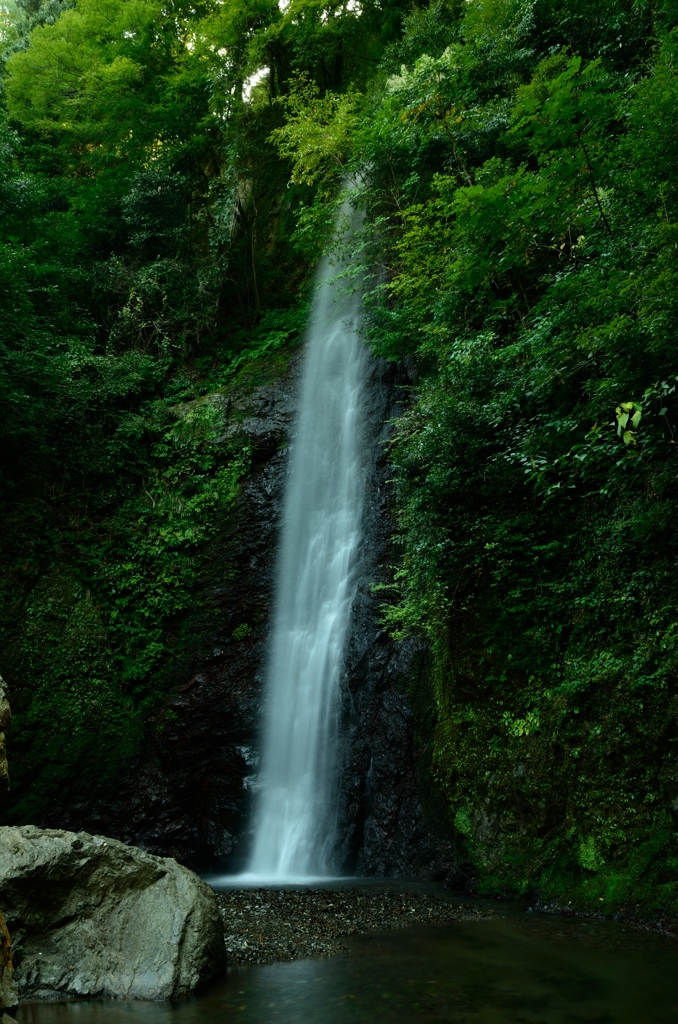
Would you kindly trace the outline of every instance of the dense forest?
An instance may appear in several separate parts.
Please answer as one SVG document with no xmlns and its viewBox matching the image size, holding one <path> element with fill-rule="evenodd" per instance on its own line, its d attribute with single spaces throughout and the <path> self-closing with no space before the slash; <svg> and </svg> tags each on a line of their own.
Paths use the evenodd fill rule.
<svg viewBox="0 0 678 1024">
<path fill-rule="evenodd" d="M 312 268 L 331 241 L 334 216 L 347 195 L 366 215 L 351 252 L 352 271 L 365 277 L 366 339 L 379 357 L 405 365 L 414 386 L 390 441 L 395 523 L 390 584 L 381 587 L 385 620 L 394 637 L 423 636 L 431 652 L 429 672 L 410 683 L 422 742 L 465 869 L 482 894 L 523 895 L 611 912 L 675 913 L 678 894 L 678 492 L 676 390 L 678 383 L 678 8 L 672 0 L 434 0 L 428 5 L 395 0 L 3 0 L 1 11 L 0 230 L 0 667 L 13 693 L 11 822 L 36 822 L 55 795 L 105 787 L 133 764 L 191 643 L 191 616 L 226 514 L 249 470 L 253 453 L 237 432 L 224 439 L 220 395 L 235 382 L 281 371 L 304 328 Z"/>
</svg>

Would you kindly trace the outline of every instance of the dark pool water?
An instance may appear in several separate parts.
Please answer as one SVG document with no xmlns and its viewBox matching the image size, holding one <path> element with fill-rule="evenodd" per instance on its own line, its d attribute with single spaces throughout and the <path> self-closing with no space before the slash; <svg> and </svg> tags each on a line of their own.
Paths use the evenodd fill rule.
<svg viewBox="0 0 678 1024">
<path fill-rule="evenodd" d="M 678 942 L 654 935 L 632 931 L 613 923 L 509 912 L 507 917 L 493 920 L 414 928 L 351 940 L 351 952 L 332 958 L 233 970 L 226 980 L 195 999 L 171 1006 L 162 1004 L 84 1002 L 55 1004 L 24 1004 L 18 1011 L 18 1024 L 207 1024 L 212 1021 L 239 1024 L 348 1024 L 355 1022 L 453 1022 L 457 1024 L 584 1024 L 678 1024 Z"/>
</svg>

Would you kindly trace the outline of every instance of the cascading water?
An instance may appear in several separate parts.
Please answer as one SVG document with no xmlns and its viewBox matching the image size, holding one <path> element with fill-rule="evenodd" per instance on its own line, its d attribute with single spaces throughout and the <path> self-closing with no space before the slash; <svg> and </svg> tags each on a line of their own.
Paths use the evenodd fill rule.
<svg viewBox="0 0 678 1024">
<path fill-rule="evenodd" d="M 336 827 L 334 792 L 339 740 L 337 724 L 338 698 L 351 605 L 355 594 L 355 565 L 360 536 L 364 482 L 363 451 L 363 405 L 369 355 L 358 334 L 361 304 L 360 296 L 333 282 L 329 262 L 322 263 L 308 334 L 295 443 L 292 450 L 285 503 L 271 653 L 267 679 L 267 706 L 262 757 L 262 781 L 253 852 L 248 872 L 262 879 L 281 880 L 331 874 Z"/>
</svg>

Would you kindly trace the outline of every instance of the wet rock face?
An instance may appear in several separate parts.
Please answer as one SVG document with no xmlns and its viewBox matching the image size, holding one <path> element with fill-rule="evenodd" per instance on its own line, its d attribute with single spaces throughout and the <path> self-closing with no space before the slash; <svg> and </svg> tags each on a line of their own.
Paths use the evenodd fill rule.
<svg viewBox="0 0 678 1024">
<path fill-rule="evenodd" d="M 400 413 L 404 385 L 409 384 L 404 372 L 377 360 L 370 385 L 370 422 L 368 436 L 377 439 L 371 448 L 358 593 L 353 612 L 342 712 L 346 736 L 345 757 L 340 782 L 342 811 L 340 859 L 346 872 L 366 876 L 426 878 L 448 876 L 455 868 L 455 859 L 449 841 L 433 833 L 422 803 L 422 787 L 426 784 L 419 765 L 427 757 L 418 738 L 407 685 L 416 676 L 427 654 L 423 643 L 414 640 L 398 643 L 386 634 L 381 624 L 381 595 L 373 593 L 373 584 L 387 581 L 393 525 L 389 511 L 391 502 L 390 473 L 385 447 L 391 432 L 390 421 Z"/>
<path fill-rule="evenodd" d="M 294 421 L 301 357 L 298 352 L 287 375 L 260 388 L 239 404 L 224 400 L 225 433 L 243 430 L 253 444 L 255 469 L 244 486 L 235 511 L 214 551 L 214 563 L 203 606 L 194 623 L 199 648 L 191 664 L 180 667 L 175 689 L 152 724 L 148 752 L 137 773 L 104 805 L 54 810 L 43 825 L 101 832 L 204 871 L 238 871 L 245 865 L 250 843 L 252 794 L 256 786 L 262 692 L 275 577 L 276 556 L 287 462 L 286 447 Z M 338 863 L 347 873 L 401 877 L 430 877 L 448 872 L 453 858 L 446 844 L 431 834 L 422 807 L 418 761 L 420 757 L 406 686 L 423 652 L 416 643 L 395 644 L 380 628 L 379 597 L 372 594 L 371 584 L 380 578 L 380 564 L 390 561 L 389 474 L 384 447 L 405 379 L 385 363 L 377 362 L 369 386 L 369 438 L 369 468 L 359 587 L 353 616 L 342 702 L 342 717 L 345 740 L 340 784 L 341 836 Z"/>
<path fill-rule="evenodd" d="M 287 460 L 286 445 L 295 412 L 300 353 L 293 355 L 287 374 L 246 394 L 241 400 L 223 400 L 225 436 L 242 431 L 253 448 L 253 469 L 214 549 L 210 575 L 193 619 L 184 627 L 192 659 L 177 666 L 174 691 L 150 722 L 147 749 L 132 778 L 121 780 L 120 789 L 94 806 L 85 799 L 75 808 L 54 807 L 41 825 L 104 833 L 162 856 L 171 856 L 197 870 L 238 870 L 246 853 L 246 836 L 256 764 L 262 680 L 274 582 L 275 562 Z"/>
<path fill-rule="evenodd" d="M 18 1003 L 18 993 L 14 979 L 14 975 L 10 936 L 2 913 L 0 911 L 0 1019 L 4 1010 L 12 1010 Z"/>
<path fill-rule="evenodd" d="M 0 807 L 2 807 L 10 787 L 9 769 L 8 765 L 6 747 L 6 733 L 9 727 L 11 715 L 7 686 L 1 676 L 0 678 Z"/>
<path fill-rule="evenodd" d="M 133 830 L 129 830 L 129 840 L 203 870 L 237 870 L 245 864 L 252 789 L 256 774 L 260 706 L 274 584 L 275 562 L 286 471 L 286 446 L 295 411 L 299 355 L 292 362 L 288 376 L 256 391 L 247 401 L 243 419 L 233 419 L 239 410 L 230 410 L 227 431 L 244 431 L 252 445 L 255 468 L 242 490 L 237 506 L 217 549 L 207 601 L 208 641 L 195 659 L 194 670 L 166 704 L 165 713 L 169 722 L 156 738 L 156 764 L 147 766 L 137 793 L 141 803 Z M 155 818 L 147 819 L 149 801 L 153 805 Z"/>
<path fill-rule="evenodd" d="M 186 996 L 226 971 L 223 925 L 214 893 L 206 883 L 172 859 L 158 858 L 105 837 L 25 826 L 0 828 L 0 901 L 22 955 L 14 973 L 20 997 L 51 998 L 62 996 L 100 996 L 116 998 L 165 1000 Z"/>
</svg>

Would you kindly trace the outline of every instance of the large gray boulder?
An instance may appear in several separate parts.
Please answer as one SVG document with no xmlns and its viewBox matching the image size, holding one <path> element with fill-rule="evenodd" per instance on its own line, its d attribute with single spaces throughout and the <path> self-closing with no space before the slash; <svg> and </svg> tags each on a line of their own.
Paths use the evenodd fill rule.
<svg viewBox="0 0 678 1024">
<path fill-rule="evenodd" d="M 172 859 L 156 857 L 120 842 L 99 836 L 26 826 L 0 828 L 0 902 L 16 948 L 22 947 L 20 960 L 15 965 L 15 977 L 21 998 L 80 996 L 165 1000 L 184 996 L 221 974 L 225 967 L 224 929 L 213 890 L 193 873 Z"/>
</svg>

